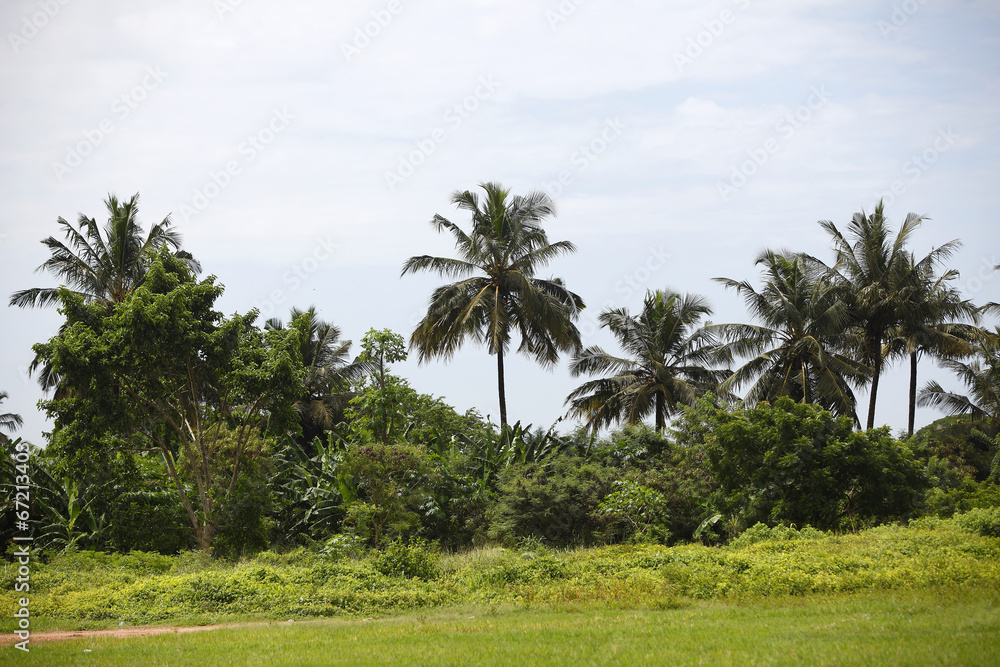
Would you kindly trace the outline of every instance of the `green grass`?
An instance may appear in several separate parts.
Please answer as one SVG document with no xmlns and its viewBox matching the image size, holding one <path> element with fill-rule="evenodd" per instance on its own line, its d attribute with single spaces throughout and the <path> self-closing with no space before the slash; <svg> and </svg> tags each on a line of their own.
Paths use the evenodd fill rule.
<svg viewBox="0 0 1000 667">
<path fill-rule="evenodd" d="M 604 609 L 591 604 L 564 605 L 560 608 L 463 607 L 442 609 L 372 620 L 310 620 L 126 640 L 90 639 L 34 644 L 30 653 L 17 655 L 18 665 L 223 665 L 233 667 L 245 665 L 414 664 L 681 664 L 994 665 L 1000 650 L 1000 599 L 996 592 L 951 589 L 947 591 L 901 591 L 877 594 L 835 594 L 735 603 L 704 600 L 679 609 L 659 610 Z"/>
<path fill-rule="evenodd" d="M 923 520 L 906 527 L 886 526 L 846 535 L 754 527 L 730 547 L 627 545 L 570 551 L 483 549 L 456 555 L 437 555 L 418 548 L 399 547 L 357 558 L 333 558 L 313 552 L 268 553 L 237 563 L 207 560 L 194 553 L 180 555 L 75 553 L 31 564 L 31 630 L 82 629 L 150 624 L 193 625 L 256 621 L 269 623 L 191 634 L 120 640 L 91 638 L 59 644 L 36 643 L 18 664 L 212 665 L 371 663 L 389 661 L 416 664 L 519 663 L 540 664 L 646 663 L 817 664 L 995 664 L 1000 651 L 1000 538 L 993 537 L 996 517 L 977 517 L 975 521 Z M 0 573 L 0 633 L 14 628 L 14 567 L 7 565 Z"/>
</svg>

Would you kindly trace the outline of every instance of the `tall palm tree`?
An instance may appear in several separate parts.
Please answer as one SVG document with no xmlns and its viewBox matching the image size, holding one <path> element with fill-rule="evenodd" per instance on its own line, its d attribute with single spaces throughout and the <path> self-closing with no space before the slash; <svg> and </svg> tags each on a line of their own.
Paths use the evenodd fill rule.
<svg viewBox="0 0 1000 667">
<path fill-rule="evenodd" d="M 667 419 L 676 413 L 679 405 L 692 405 L 697 397 L 716 388 L 719 382 L 729 372 L 710 369 L 718 360 L 717 341 L 712 333 L 701 326 L 701 319 L 712 314 L 708 302 L 700 295 L 679 293 L 669 290 L 647 291 L 641 313 L 637 316 L 631 315 L 627 308 L 608 309 L 600 314 L 599 320 L 618 340 L 626 355 L 622 357 L 611 355 L 598 346 L 591 346 L 575 356 L 570 366 L 571 375 L 609 373 L 607 377 L 586 381 L 566 398 L 571 407 L 569 414 L 586 420 L 587 427 L 594 431 L 623 421 L 634 425 L 653 413 L 656 430 L 663 431 Z"/>
<path fill-rule="evenodd" d="M 20 415 L 13 413 L 0 413 L 0 429 L 8 430 L 12 432 L 19 428 L 23 425 L 23 421 Z M 0 404 L 9 398 L 8 392 L 4 391 L 0 391 Z M 9 437 L 0 431 L 0 441 L 6 441 Z"/>
<path fill-rule="evenodd" d="M 908 407 L 908 436 L 914 435 L 918 363 L 921 355 L 928 354 L 941 358 L 967 357 L 973 351 L 972 342 L 981 331 L 976 325 L 953 320 L 967 319 L 978 322 L 978 309 L 968 300 L 962 298 L 960 292 L 947 284 L 960 276 L 956 270 L 949 270 L 938 276 L 934 276 L 934 267 L 925 262 L 922 266 L 910 255 L 910 284 L 902 290 L 900 296 L 901 316 L 898 326 L 891 330 L 884 351 L 886 357 L 908 357 L 910 368 Z"/>
<path fill-rule="evenodd" d="M 51 255 L 37 270 L 50 272 L 65 286 L 83 298 L 85 302 L 104 302 L 113 304 L 121 301 L 142 282 L 149 267 L 160 248 L 165 247 L 175 250 L 177 256 L 187 260 L 190 267 L 196 272 L 201 268 L 190 254 L 180 250 L 181 236 L 174 228 L 169 216 L 152 227 L 146 236 L 138 219 L 139 195 L 135 194 L 129 201 L 121 202 L 112 194 L 105 201 L 109 217 L 102 230 L 95 220 L 80 213 L 76 227 L 60 216 L 57 221 L 63 228 L 67 243 L 50 236 L 41 242 L 50 249 Z M 58 303 L 59 288 L 32 288 L 16 292 L 10 297 L 9 305 L 21 307 L 49 306 Z"/>
<path fill-rule="evenodd" d="M 714 279 L 742 296 L 749 312 L 760 324 L 719 324 L 713 326 L 727 342 L 720 348 L 726 355 L 751 358 L 720 385 L 720 389 L 726 392 L 750 383 L 744 401 L 750 405 L 786 396 L 798 402 L 818 404 L 836 414 L 852 416 L 857 424 L 856 401 L 852 387 L 861 385 L 868 376 L 866 366 L 843 352 L 846 342 L 845 329 L 850 320 L 847 305 L 838 299 L 833 285 L 824 279 L 828 270 L 821 262 L 805 255 L 768 251 L 759 254 L 755 264 L 762 267 L 763 285 L 759 292 L 749 282 L 723 278 Z"/>
<path fill-rule="evenodd" d="M 926 216 L 908 213 L 895 238 L 884 214 L 884 204 L 880 200 L 871 216 L 862 211 L 854 214 L 844 236 L 832 221 L 824 220 L 819 223 L 831 236 L 836 257 L 831 278 L 841 287 L 841 296 L 851 307 L 858 356 L 872 369 L 866 429 L 873 429 L 879 383 L 886 360 L 883 348 L 890 330 L 902 321 L 901 296 L 906 288 L 920 277 L 912 273 L 913 261 L 905 246 Z M 915 264 L 920 265 L 934 265 L 952 254 L 958 246 L 958 241 L 951 241 L 934 250 Z"/>
<path fill-rule="evenodd" d="M 349 356 L 352 340 L 341 340 L 342 330 L 330 322 L 326 322 L 319 317 L 314 306 L 310 306 L 306 311 L 292 307 L 290 314 L 291 326 L 303 326 L 305 335 L 301 337 L 301 353 L 306 372 L 304 383 L 307 392 L 293 405 L 301 418 L 303 430 L 302 438 L 304 446 L 309 446 L 315 438 L 344 420 L 344 413 L 351 396 L 351 385 L 372 371 L 372 365 Z M 286 327 L 279 318 L 271 318 L 265 324 L 265 329 L 279 331 Z"/>
<path fill-rule="evenodd" d="M 150 265 L 161 248 L 173 249 L 176 256 L 185 260 L 192 271 L 200 272 L 200 265 L 188 252 L 180 250 L 181 238 L 168 217 L 152 227 L 146 236 L 138 220 L 139 194 L 122 203 L 112 194 L 105 201 L 109 217 L 102 230 L 95 220 L 80 213 L 76 227 L 60 216 L 56 221 L 63 227 L 66 244 L 51 236 L 41 242 L 50 249 L 51 257 L 38 267 L 37 271 L 47 271 L 61 281 L 62 285 L 87 302 L 99 302 L 112 305 L 121 301 L 142 282 Z M 32 288 L 12 293 L 8 305 L 22 307 L 43 307 L 58 304 L 60 288 Z M 45 391 L 56 387 L 59 381 L 48 364 L 36 357 L 29 368 L 29 373 L 41 368 L 39 383 Z"/>
<path fill-rule="evenodd" d="M 486 196 L 482 199 L 471 191 L 455 191 L 451 202 L 471 215 L 471 229 L 468 233 L 442 216 L 436 214 L 430 224 L 438 231 L 448 231 L 454 238 L 459 258 L 413 256 L 404 263 L 401 275 L 427 270 L 458 281 L 438 287 L 431 296 L 427 313 L 411 334 L 410 347 L 417 350 L 419 362 L 435 357 L 451 358 L 468 337 L 487 346 L 489 353 L 496 355 L 501 426 L 508 424 L 503 361 L 515 332 L 521 337 L 518 350 L 545 367 L 555 364 L 561 351 L 578 351 L 581 347 L 579 331 L 573 322 L 585 305 L 581 297 L 567 289 L 560 278 L 539 279 L 534 275 L 558 255 L 575 252 L 575 246 L 566 240 L 550 243 L 541 225 L 543 219 L 554 214 L 554 204 L 548 195 L 535 191 L 523 196 L 510 196 L 510 191 L 497 183 L 480 184 Z"/>
<path fill-rule="evenodd" d="M 936 381 L 929 381 L 919 393 L 917 404 L 923 407 L 935 407 L 949 414 L 968 414 L 975 420 L 985 421 L 987 425 L 986 431 L 992 436 L 1000 432 L 1000 326 L 993 332 L 983 331 L 974 342 L 972 359 L 968 361 L 957 359 L 943 359 L 940 363 L 941 367 L 953 372 L 968 389 L 968 395 L 947 391 Z"/>
</svg>

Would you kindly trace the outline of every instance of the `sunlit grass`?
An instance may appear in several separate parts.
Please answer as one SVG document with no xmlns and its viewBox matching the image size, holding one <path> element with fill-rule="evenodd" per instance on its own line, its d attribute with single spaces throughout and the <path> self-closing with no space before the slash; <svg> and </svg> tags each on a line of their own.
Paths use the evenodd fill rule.
<svg viewBox="0 0 1000 667">
<path fill-rule="evenodd" d="M 90 639 L 34 644 L 30 654 L 18 656 L 18 665 L 222 665 L 437 664 L 805 664 L 872 665 L 929 664 L 994 665 L 1000 648 L 1000 601 L 996 592 L 950 589 L 935 591 L 813 596 L 738 603 L 702 601 L 674 610 L 605 609 L 589 604 L 552 609 L 518 609 L 507 606 L 449 608 L 369 620 L 309 620 L 125 640 Z"/>
</svg>

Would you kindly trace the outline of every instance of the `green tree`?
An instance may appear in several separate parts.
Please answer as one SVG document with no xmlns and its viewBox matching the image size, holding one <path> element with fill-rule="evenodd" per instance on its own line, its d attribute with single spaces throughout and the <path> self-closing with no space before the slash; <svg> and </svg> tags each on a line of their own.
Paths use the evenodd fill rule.
<svg viewBox="0 0 1000 667">
<path fill-rule="evenodd" d="M 20 415 L 13 413 L 0 413 L 0 429 L 8 430 L 12 433 L 23 425 L 23 420 Z M 4 391 L 0 391 L 0 404 L 9 398 L 8 392 Z M 0 431 L 0 441 L 7 441 L 8 436 Z"/>
<path fill-rule="evenodd" d="M 836 257 L 831 277 L 841 289 L 841 296 L 851 308 L 853 327 L 856 331 L 856 348 L 860 359 L 870 367 L 871 375 L 867 429 L 874 429 L 876 405 L 880 379 L 886 360 L 884 346 L 888 339 L 890 330 L 899 325 L 903 316 L 901 305 L 905 291 L 922 277 L 913 271 L 913 266 L 933 266 L 953 253 L 958 247 L 958 241 L 951 241 L 937 248 L 915 263 L 905 246 L 926 216 L 908 213 L 895 238 L 884 214 L 884 204 L 880 200 L 871 216 L 861 212 L 854 214 L 845 236 L 832 221 L 824 220 L 819 223 L 831 236 Z"/>
<path fill-rule="evenodd" d="M 978 320 L 978 309 L 968 300 L 963 299 L 958 291 L 948 284 L 960 275 L 954 270 L 945 271 L 941 276 L 934 276 L 934 267 L 926 263 L 922 266 L 917 264 L 911 255 L 909 274 L 912 282 L 901 294 L 901 316 L 898 326 L 890 332 L 886 347 L 889 356 L 908 357 L 910 370 L 908 403 L 908 436 L 913 436 L 917 401 L 918 367 L 920 355 L 931 355 L 938 358 L 965 357 L 972 353 L 972 341 L 981 330 L 976 325 L 952 320 L 961 319 Z"/>
<path fill-rule="evenodd" d="M 377 548 L 389 537 L 397 537 L 416 530 L 419 526 L 420 517 L 416 509 L 431 498 L 431 490 L 439 475 L 426 451 L 422 448 L 403 443 L 392 445 L 370 443 L 352 446 L 348 451 L 342 464 L 343 474 L 350 479 L 351 492 L 345 499 L 346 523 L 361 536 L 369 540 L 373 548 Z"/>
<path fill-rule="evenodd" d="M 838 415 L 850 416 L 857 422 L 856 401 L 851 385 L 862 385 L 869 375 L 866 366 L 843 351 L 847 343 L 845 332 L 850 320 L 849 308 L 838 297 L 833 285 L 825 279 L 826 266 L 802 254 L 780 253 L 768 250 L 758 256 L 755 264 L 762 267 L 762 286 L 759 292 L 749 282 L 723 278 L 714 279 L 742 296 L 749 312 L 760 324 L 720 324 L 710 328 L 720 332 L 726 343 L 721 350 L 728 356 L 751 357 L 721 384 L 720 389 L 726 392 L 750 383 L 745 399 L 747 407 L 786 396 L 797 402 L 818 404 Z"/>
<path fill-rule="evenodd" d="M 992 436 L 1000 432 L 1000 326 L 993 332 L 984 332 L 974 341 L 972 358 L 967 360 L 957 359 L 945 359 L 940 362 L 941 367 L 954 373 L 967 388 L 968 394 L 946 391 L 937 381 L 929 381 L 919 393 L 917 403 L 922 407 L 935 407 L 950 415 L 967 414 L 984 426 L 983 430 Z"/>
<path fill-rule="evenodd" d="M 140 285 L 161 248 L 174 249 L 178 257 L 186 260 L 190 268 L 196 271 L 200 269 L 189 253 L 180 250 L 181 236 L 174 228 L 169 216 L 151 227 L 146 236 L 138 219 L 139 195 L 135 194 L 129 201 L 121 202 L 112 194 L 105 201 L 109 217 L 102 230 L 95 220 L 80 213 L 76 227 L 60 216 L 56 221 L 63 227 L 66 244 L 51 236 L 42 241 L 52 255 L 38 269 L 52 274 L 85 302 L 118 303 Z M 10 305 L 20 307 L 51 306 L 60 302 L 60 288 L 32 288 L 15 292 L 10 299 Z"/>
<path fill-rule="evenodd" d="M 710 504 L 727 519 L 736 533 L 759 522 L 767 524 L 790 523 L 801 527 L 808 524 L 821 529 L 842 529 L 897 519 L 910 511 L 914 495 L 924 484 L 920 468 L 909 449 L 893 440 L 886 427 L 864 432 L 855 430 L 853 421 L 847 417 L 837 417 L 813 404 L 802 405 L 782 396 L 772 404 L 766 403 L 734 412 L 720 407 L 707 398 L 700 399 L 696 407 L 686 411 L 678 426 L 679 431 L 699 431 L 706 442 L 706 463 L 716 478 L 716 490 L 710 498 Z"/>
<path fill-rule="evenodd" d="M 459 281 L 436 288 L 432 294 L 427 313 L 411 334 L 410 346 L 418 351 L 420 362 L 439 356 L 449 360 L 468 338 L 487 345 L 489 353 L 497 355 L 497 374 L 501 425 L 508 424 L 503 361 L 515 331 L 520 337 L 519 351 L 544 366 L 555 365 L 560 351 L 577 351 L 581 348 L 579 331 L 573 323 L 584 306 L 583 299 L 567 289 L 560 278 L 539 279 L 535 273 L 559 255 L 575 252 L 575 246 L 567 241 L 549 242 L 541 222 L 554 213 L 553 201 L 543 193 L 534 191 L 525 196 L 510 196 L 509 190 L 496 183 L 481 184 L 485 194 L 484 200 L 470 191 L 454 192 L 451 200 L 458 208 L 470 213 L 472 225 L 469 233 L 440 215 L 435 215 L 430 224 L 438 231 L 448 231 L 454 238 L 459 258 L 415 256 L 405 261 L 401 275 L 428 270 Z"/>
<path fill-rule="evenodd" d="M 263 332 L 253 325 L 257 312 L 225 319 L 211 307 L 223 291 L 213 277 L 196 283 L 185 262 L 161 251 L 142 284 L 109 310 L 101 304 L 87 304 L 82 296 L 66 289 L 59 293 L 67 323 L 60 334 L 34 349 L 62 378 L 69 391 L 44 404 L 47 412 L 57 420 L 52 440 L 66 457 L 97 447 L 157 452 L 162 458 L 202 550 L 209 551 L 218 524 L 241 479 L 245 460 L 266 454 L 261 432 L 282 433 L 298 429 L 293 403 L 303 393 L 300 345 L 306 324 L 303 318 L 293 323 L 292 330 Z"/>
<path fill-rule="evenodd" d="M 304 380 L 305 392 L 295 403 L 295 408 L 300 416 L 302 431 L 300 443 L 310 445 L 314 439 L 344 421 L 348 404 L 353 395 L 352 386 L 374 369 L 370 364 L 359 358 L 350 359 L 351 340 L 341 340 L 342 330 L 330 322 L 326 322 L 319 317 L 313 305 L 305 311 L 293 307 L 289 316 L 292 322 L 304 317 L 305 333 L 301 340 L 300 353 L 306 372 Z M 264 324 L 267 330 L 281 331 L 285 329 L 284 323 L 278 318 L 272 318 Z"/>
<path fill-rule="evenodd" d="M 567 396 L 571 415 L 584 419 L 592 431 L 621 422 L 636 424 L 653 413 L 656 430 L 663 431 L 667 419 L 676 413 L 679 405 L 690 405 L 703 393 L 714 390 L 726 372 L 709 368 L 719 360 L 716 337 L 701 325 L 702 318 L 712 314 L 708 302 L 699 295 L 657 290 L 647 291 L 642 311 L 638 316 L 632 316 L 626 308 L 604 310 L 599 317 L 602 327 L 607 327 L 618 340 L 627 355 L 621 358 L 611 355 L 598 346 L 589 347 L 574 357 L 569 369 L 572 375 L 610 373 L 608 377 L 587 381 Z"/>
<path fill-rule="evenodd" d="M 62 217 L 56 220 L 63 229 L 66 243 L 52 236 L 42 240 L 52 256 L 36 269 L 48 272 L 61 282 L 62 288 L 33 288 L 13 292 L 8 305 L 22 307 L 42 307 L 59 304 L 61 289 L 68 289 L 85 303 L 97 302 L 109 306 L 122 301 L 142 283 L 158 252 L 163 248 L 175 250 L 175 256 L 184 260 L 192 271 L 199 272 L 201 267 L 188 252 L 181 250 L 181 236 L 168 216 L 159 223 L 152 226 L 146 235 L 138 219 L 139 195 L 135 194 L 127 201 L 121 202 L 112 194 L 105 201 L 109 218 L 102 229 L 94 219 L 80 213 L 76 227 Z M 52 389 L 59 382 L 47 366 L 42 365 L 39 381 L 44 389 Z M 40 363 L 37 357 L 30 367 L 32 372 L 38 368 Z"/>
<path fill-rule="evenodd" d="M 360 384 L 359 394 L 350 400 L 352 408 L 348 413 L 352 420 L 352 428 L 355 432 L 370 434 L 375 441 L 388 445 L 400 435 L 405 425 L 405 414 L 401 407 L 405 392 L 409 389 L 405 381 L 389 373 L 389 364 L 405 360 L 407 355 L 405 343 L 402 337 L 388 329 L 378 330 L 372 328 L 362 337 L 362 352 L 359 358 L 369 373 L 368 379 Z"/>
</svg>

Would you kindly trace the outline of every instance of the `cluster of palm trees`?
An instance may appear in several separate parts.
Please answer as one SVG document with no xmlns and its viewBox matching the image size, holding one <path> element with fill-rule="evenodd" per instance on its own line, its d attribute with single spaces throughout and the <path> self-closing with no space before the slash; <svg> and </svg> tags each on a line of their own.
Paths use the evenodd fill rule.
<svg viewBox="0 0 1000 667">
<path fill-rule="evenodd" d="M 874 428 L 880 377 L 889 363 L 908 356 L 911 368 L 909 434 L 913 433 L 918 359 L 926 354 L 943 360 L 965 380 L 984 369 L 966 366 L 963 360 L 977 357 L 992 369 L 988 349 L 996 350 L 997 336 L 978 326 L 981 314 L 997 305 L 975 306 L 951 286 L 958 274 L 941 266 L 961 245 L 955 239 L 918 258 L 906 245 L 924 218 L 910 213 L 894 236 L 880 201 L 872 214 L 856 213 L 844 233 L 830 220 L 819 223 L 830 234 L 836 260 L 830 265 L 806 253 L 766 250 L 758 256 L 762 286 L 722 277 L 715 280 L 741 294 L 755 323 L 714 324 L 706 320 L 712 312 L 703 296 L 666 290 L 649 291 L 638 316 L 623 308 L 604 310 L 598 319 L 619 341 L 624 353 L 618 357 L 596 346 L 583 349 L 575 323 L 584 302 L 558 279 L 540 280 L 534 274 L 558 255 L 576 250 L 568 241 L 549 243 L 540 222 L 554 212 L 551 199 L 539 192 L 514 197 L 498 183 L 484 183 L 484 199 L 466 190 L 453 193 L 452 202 L 472 215 L 470 233 L 437 214 L 431 222 L 437 230 L 453 234 L 460 258 L 413 256 L 404 264 L 402 275 L 424 269 L 458 280 L 434 290 L 426 315 L 413 332 L 409 343 L 426 359 L 452 356 L 466 339 L 486 344 L 490 353 L 497 355 L 501 423 L 506 424 L 503 361 L 515 332 L 521 336 L 519 350 L 546 365 L 554 364 L 559 352 L 572 352 L 571 374 L 601 376 L 585 382 L 568 396 L 569 413 L 594 430 L 618 423 L 636 423 L 652 416 L 659 430 L 678 409 L 710 391 L 735 400 L 735 391 L 747 387 L 743 401 L 751 405 L 785 396 L 802 403 L 816 403 L 838 415 L 850 415 L 859 426 L 855 389 L 870 389 L 866 428 Z M 975 412 L 932 382 L 921 393 L 918 403 Z M 733 371 L 730 367 L 737 358 L 744 362 Z M 996 376 L 986 382 L 997 391 Z"/>
<path fill-rule="evenodd" d="M 831 265 L 805 253 L 768 250 L 757 256 L 762 285 L 725 278 L 715 279 L 742 297 L 754 323 L 710 323 L 711 309 L 703 296 L 666 290 L 649 291 L 638 315 L 625 308 L 607 309 L 598 318 L 619 342 L 623 354 L 614 355 L 597 346 L 584 347 L 576 323 L 585 302 L 559 278 L 541 278 L 535 275 L 557 257 L 577 250 L 569 241 L 550 242 L 541 224 L 555 212 L 552 200 L 540 191 L 517 197 L 499 183 L 483 183 L 483 195 L 468 191 L 453 192 L 452 203 L 471 216 L 470 231 L 436 214 L 430 224 L 453 237 L 458 257 L 413 256 L 404 263 L 401 275 L 430 270 L 452 281 L 434 290 L 425 314 L 408 341 L 420 360 L 452 357 L 467 339 L 484 345 L 496 358 L 501 425 L 508 425 L 503 361 L 517 338 L 517 350 L 544 366 L 555 365 L 561 352 L 571 354 L 570 373 L 590 377 L 567 397 L 568 413 L 594 430 L 620 423 L 635 423 L 652 417 L 658 430 L 681 408 L 709 391 L 734 400 L 741 389 L 748 405 L 785 396 L 852 417 L 859 426 L 855 390 L 870 389 L 866 428 L 873 428 L 880 379 L 886 366 L 903 357 L 910 361 L 910 434 L 916 404 L 989 417 L 1000 427 L 1000 367 L 998 335 L 979 326 L 982 314 L 1000 312 L 997 303 L 976 307 L 952 286 L 958 274 L 941 266 L 961 245 L 952 240 L 918 259 L 906 245 L 924 218 L 910 213 L 894 235 L 879 203 L 872 214 L 856 213 L 843 234 L 831 221 L 819 222 L 830 235 L 835 255 Z M 137 218 L 138 197 L 122 202 L 110 195 L 106 201 L 109 218 L 102 230 L 94 219 L 80 215 L 77 227 L 59 217 L 67 242 L 49 236 L 43 242 L 53 255 L 38 269 L 48 271 L 86 302 L 116 304 L 140 285 L 157 252 L 167 248 L 199 272 L 198 262 L 181 248 L 181 238 L 168 217 L 145 233 Z M 317 435 L 342 419 L 351 384 L 369 371 L 364 362 L 349 357 L 350 341 L 342 341 L 340 330 L 310 309 L 291 313 L 310 316 L 310 338 L 303 342 L 303 358 L 308 368 L 307 391 L 297 406 L 310 433 Z M 917 393 L 917 365 L 922 356 L 936 357 L 970 387 L 971 397 L 950 393 L 934 382 Z M 13 293 L 9 304 L 21 307 L 53 305 L 59 300 L 59 288 L 34 288 Z M 42 384 L 49 389 L 59 382 L 43 369 Z M 283 328 L 278 319 L 265 326 Z"/>
</svg>

